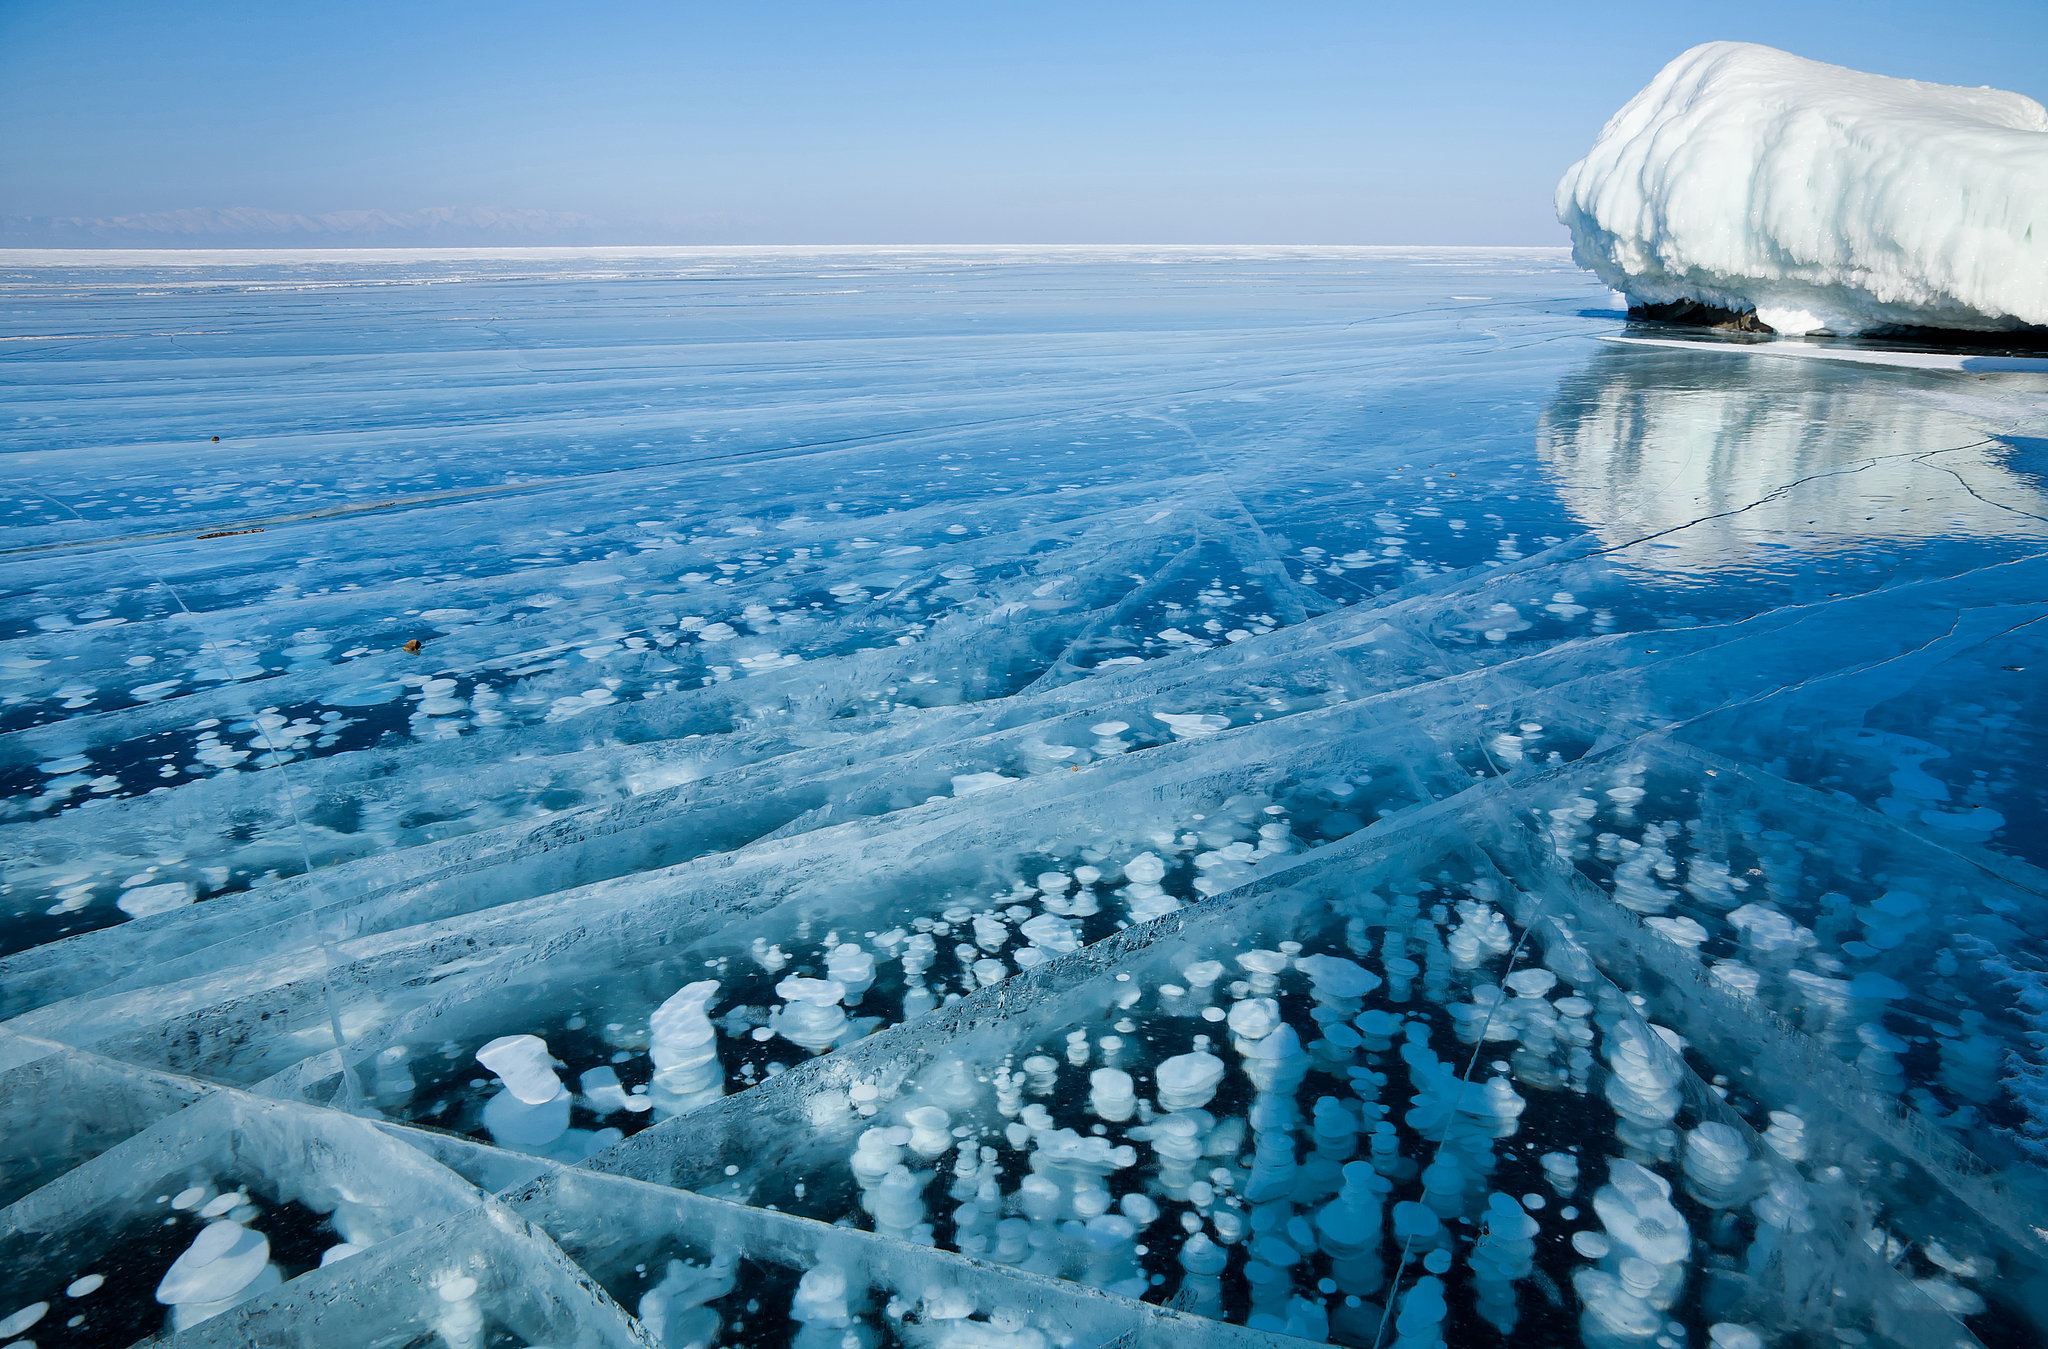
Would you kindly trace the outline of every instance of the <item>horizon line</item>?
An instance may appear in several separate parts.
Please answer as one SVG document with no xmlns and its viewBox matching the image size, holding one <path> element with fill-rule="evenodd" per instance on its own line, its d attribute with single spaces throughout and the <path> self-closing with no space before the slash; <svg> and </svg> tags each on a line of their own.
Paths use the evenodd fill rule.
<svg viewBox="0 0 2048 1349">
<path fill-rule="evenodd" d="M 217 259 L 254 254 L 305 257 L 339 255 L 482 256 L 519 257 L 539 254 L 653 256 L 681 254 L 890 253 L 1106 252 L 1110 251 L 1242 253 L 1299 252 L 1477 252 L 1570 253 L 1569 244 L 1454 244 L 1432 243 L 1373 244 L 1294 243 L 931 243 L 672 244 L 362 245 L 51 246 L 0 245 L 0 260 L 33 258 L 54 261 L 104 259 L 113 257 Z"/>
</svg>

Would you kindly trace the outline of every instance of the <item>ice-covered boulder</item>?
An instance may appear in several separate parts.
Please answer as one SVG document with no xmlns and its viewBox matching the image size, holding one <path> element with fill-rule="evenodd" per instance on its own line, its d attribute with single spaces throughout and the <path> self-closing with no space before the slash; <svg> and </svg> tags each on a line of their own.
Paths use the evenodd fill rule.
<svg viewBox="0 0 2048 1349">
<path fill-rule="evenodd" d="M 1756 44 L 1714 41 L 1682 53 L 1606 124 L 1589 153 L 1566 172 L 1555 195 L 1560 220 L 1571 230 L 1575 259 L 1639 306 L 1696 304 L 1755 315 L 1778 333 L 1853 332 L 1897 324 L 1985 331 L 2048 324 L 2048 109 L 2020 94 L 1891 78 L 1818 63 Z"/>
</svg>

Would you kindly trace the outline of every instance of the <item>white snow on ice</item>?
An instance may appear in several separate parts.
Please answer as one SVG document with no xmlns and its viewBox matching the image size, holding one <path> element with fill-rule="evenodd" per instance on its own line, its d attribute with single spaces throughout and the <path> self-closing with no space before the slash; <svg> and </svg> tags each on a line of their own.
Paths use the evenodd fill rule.
<svg viewBox="0 0 2048 1349">
<path fill-rule="evenodd" d="M 1579 263 L 1640 304 L 1689 300 L 1739 311 L 1750 308 L 1779 333 L 1854 332 L 1896 324 L 1988 331 L 2048 323 L 2048 109 L 2017 93 L 1891 78 L 1830 66 L 1756 44 L 1715 41 L 1680 54 L 1606 124 L 1588 154 L 1564 173 L 1555 198 Z"/>
</svg>

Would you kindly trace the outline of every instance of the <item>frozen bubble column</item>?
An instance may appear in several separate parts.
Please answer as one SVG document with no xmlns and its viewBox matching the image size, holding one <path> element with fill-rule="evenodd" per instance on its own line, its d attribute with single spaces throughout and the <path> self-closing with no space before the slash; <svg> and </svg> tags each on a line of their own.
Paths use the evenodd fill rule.
<svg viewBox="0 0 2048 1349">
<path fill-rule="evenodd" d="M 180 1031 L 166 1035 L 161 1001 L 143 991 L 104 999 L 83 1020 L 71 1008 L 40 1010 L 21 1019 L 134 1057 L 159 1056 L 166 1066 L 251 1086 L 269 1076 L 302 1098 L 326 1103 L 351 1089 L 339 1063 L 353 1063 L 361 1080 L 376 1087 L 375 1057 L 400 1044 L 408 1047 L 484 1032 L 481 1039 L 533 1031 L 534 1017 L 514 1010 L 512 986 L 537 990 L 660 961 L 661 950 L 647 948 L 632 918 L 669 925 L 701 951 L 729 955 L 750 922 L 771 925 L 777 937 L 794 936 L 788 915 L 806 901 L 840 904 L 885 902 L 885 878 L 910 871 L 929 884 L 978 864 L 988 831 L 975 818 L 939 816 L 884 827 L 859 824 L 763 845 L 712 865 L 689 863 L 640 876 L 592 883 L 547 902 L 531 917 L 512 904 L 476 917 L 423 924 L 399 936 L 362 938 L 334 948 L 347 977 L 323 982 L 317 963 L 287 953 L 237 972 L 213 1006 L 176 1008 Z M 1187 766 L 1131 755 L 1112 768 L 1191 807 L 1207 803 L 1212 768 L 1190 775 Z M 1304 751 L 1330 756 L 1342 738 L 1284 723 L 1247 729 L 1262 737 L 1280 735 Z M 926 978 L 937 943 L 920 931 L 899 945 L 906 975 L 914 963 Z M 339 1002 L 351 1042 L 343 1056 L 322 1056 L 334 1037 L 331 1011 Z M 1093 795 L 1058 806 L 1078 830 L 1099 812 Z M 921 982 L 904 995 L 902 1015 L 914 1016 L 940 999 Z M 454 958 L 449 943 L 461 943 L 460 970 L 444 978 L 440 967 Z M 781 942 L 754 935 L 759 953 L 781 952 Z M 1340 706 L 1329 714 L 1348 725 L 1358 714 Z M 1133 783 L 1088 786 L 1118 796 Z M 847 890 L 850 858 L 853 872 L 872 877 Z M 254 1018 L 254 1032 L 224 1030 Z M 283 1001 L 291 1018 L 280 1024 L 275 1010 Z M 415 1080 L 423 1060 L 408 1059 Z M 400 1091 L 379 1102 L 400 1105 Z"/>
<path fill-rule="evenodd" d="M 483 1117 L 485 1126 L 500 1145 L 516 1148 L 543 1147 L 558 1140 L 570 1125 L 570 1094 L 556 1074 L 544 1039 L 529 1034 L 494 1038 L 476 1052 L 477 1061 L 495 1074 L 502 1089 L 486 1104 Z"/>
<path fill-rule="evenodd" d="M 650 1056 L 656 1070 L 648 1093 L 658 1111 L 682 1114 L 723 1094 L 724 1070 L 717 1053 L 716 1032 L 706 1010 L 719 988 L 717 980 L 700 980 L 685 986 L 657 1007 L 650 1021 Z"/>
<path fill-rule="evenodd" d="M 593 965 L 604 957 L 645 963 L 650 953 L 636 946 L 624 914 L 637 910 L 653 919 L 705 925 L 707 910 L 734 919 L 818 894 L 841 906 L 851 904 L 871 886 L 846 894 L 846 871 L 888 873 L 914 857 L 923 873 L 980 856 L 969 845 L 988 836 L 977 820 L 939 817 L 888 828 L 853 825 L 819 836 L 777 840 L 710 867 L 692 864 L 581 886 L 545 907 L 548 928 L 563 933 L 564 945 L 546 949 L 549 965 L 573 967 L 576 952 L 587 952 Z M 521 943 L 528 924 L 505 912 L 412 928 L 409 940 L 364 940 L 338 947 L 338 956 L 366 957 L 365 971 L 413 961 L 427 969 L 447 952 L 435 943 L 458 932 L 465 941 L 498 934 L 493 953 L 504 967 L 537 960 L 536 949 Z M 1129 754 L 1115 769 L 1134 782 L 1089 784 L 1091 791 L 1121 794 L 1139 780 L 1198 805 L 1208 772 L 1193 776 L 1176 764 Z M 273 1035 L 232 1043 L 241 1063 L 207 1068 L 248 1084 L 284 1065 L 276 1056 L 311 1049 L 308 1041 L 286 1042 Z M 411 1019 L 423 1028 L 435 1020 L 476 1015 L 432 985 L 407 985 L 402 994 L 379 986 L 376 1003 L 386 1016 L 407 999 L 424 1003 Z M 1257 736 L 1282 738 L 1306 751 L 1331 755 L 1342 738 L 1276 722 L 1271 731 L 1257 726 Z M 305 1037 L 316 1035 L 326 1010 L 319 985 L 301 973 L 293 987 L 305 1018 Z M 902 949 L 906 963 L 929 934 L 917 932 Z M 1348 723 L 1357 715 L 1348 708 L 1330 708 L 1332 718 Z M 480 981 L 488 971 L 472 966 L 463 972 L 464 981 Z M 575 910 L 597 919 L 587 928 L 572 921 Z M 136 1014 L 144 1018 L 153 1001 L 139 996 Z M 467 885 L 478 879 L 473 868 L 459 872 Z M 1077 802 L 1062 812 L 1086 819 Z M 226 1047 L 220 1039 L 206 1038 L 217 1053 Z M 705 903 L 683 902 L 679 895 L 699 896 Z M 524 1032 L 527 1026 L 506 1026 L 503 1032 Z M 850 853 L 861 864 L 844 869 Z M 49 1022 L 71 1020 L 49 1012 Z M 761 952 L 775 949 L 762 939 Z"/>
<path fill-rule="evenodd" d="M 819 803 L 819 789 L 792 763 L 789 778 L 734 804 L 676 787 L 641 793 L 618 805 L 594 804 L 543 825 L 510 824 L 473 839 L 420 841 L 394 855 L 341 860 L 322 880 L 285 879 L 261 897 L 232 892 L 193 906 L 174 924 L 154 917 L 111 930 L 57 963 L 49 951 L 23 953 L 10 961 L 12 977 L 0 994 L 9 1007 L 24 1008 L 88 988 L 142 984 L 134 972 L 144 955 L 165 978 L 222 967 L 232 950 L 283 949 L 316 941 L 339 924 L 348 931 L 376 932 L 493 907 L 674 864 L 675 840 L 689 837 L 706 855 L 760 836 L 755 830 L 801 817 Z M 910 771 L 913 759 L 899 755 L 945 741 L 944 726 L 970 716 L 963 708 L 913 730 L 887 735 L 888 746 L 852 772 L 832 774 L 842 788 L 874 788 L 882 811 L 893 776 Z M 503 779 L 509 773 L 470 741 L 449 768 Z M 231 808 L 275 811 L 274 828 L 288 829 L 290 818 L 267 793 L 250 789 L 235 797 Z M 1044 697 L 1055 714 L 1087 700 L 1082 691 L 1050 691 Z M 1072 873 L 1083 889 L 1071 903 L 1092 913 L 1092 865 Z M 822 749 L 804 756 L 814 770 L 848 767 Z M 641 749 L 654 776 L 676 769 L 658 750 Z M 713 688 L 703 695 L 716 709 L 747 700 Z M 373 776 L 390 769 L 389 756 L 378 755 L 358 767 Z M 338 781 L 332 806 L 344 809 L 350 800 L 348 781 Z M 137 812 L 155 809 L 147 796 L 132 804 Z M 1205 681 L 1184 674 L 1179 682 L 1202 687 Z M 193 785 L 212 792 L 219 779 Z"/>
<path fill-rule="evenodd" d="M 155 1299 L 169 1308 L 172 1331 L 183 1330 L 281 1284 L 284 1276 L 270 1260 L 270 1241 L 265 1235 L 224 1217 L 210 1222 L 168 1268 L 155 1291 Z"/>
</svg>

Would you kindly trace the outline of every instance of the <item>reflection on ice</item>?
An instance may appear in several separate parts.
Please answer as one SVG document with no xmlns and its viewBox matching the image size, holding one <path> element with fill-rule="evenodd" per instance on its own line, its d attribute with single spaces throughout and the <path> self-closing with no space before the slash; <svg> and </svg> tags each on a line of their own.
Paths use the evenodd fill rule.
<svg viewBox="0 0 2048 1349">
<path fill-rule="evenodd" d="M 1687 574 L 1803 564 L 1818 555 L 1981 538 L 2005 540 L 2048 537 L 2048 499 L 2038 481 L 2012 471 L 2009 447 L 1987 437 L 1981 414 L 1955 378 L 1757 356 L 1739 346 L 1703 345 L 1696 353 L 1610 347 L 1563 381 L 1540 421 L 1535 447 L 1569 509 L 1609 546 L 1657 536 L 1656 550 L 1641 554 L 1641 565 Z"/>
</svg>

